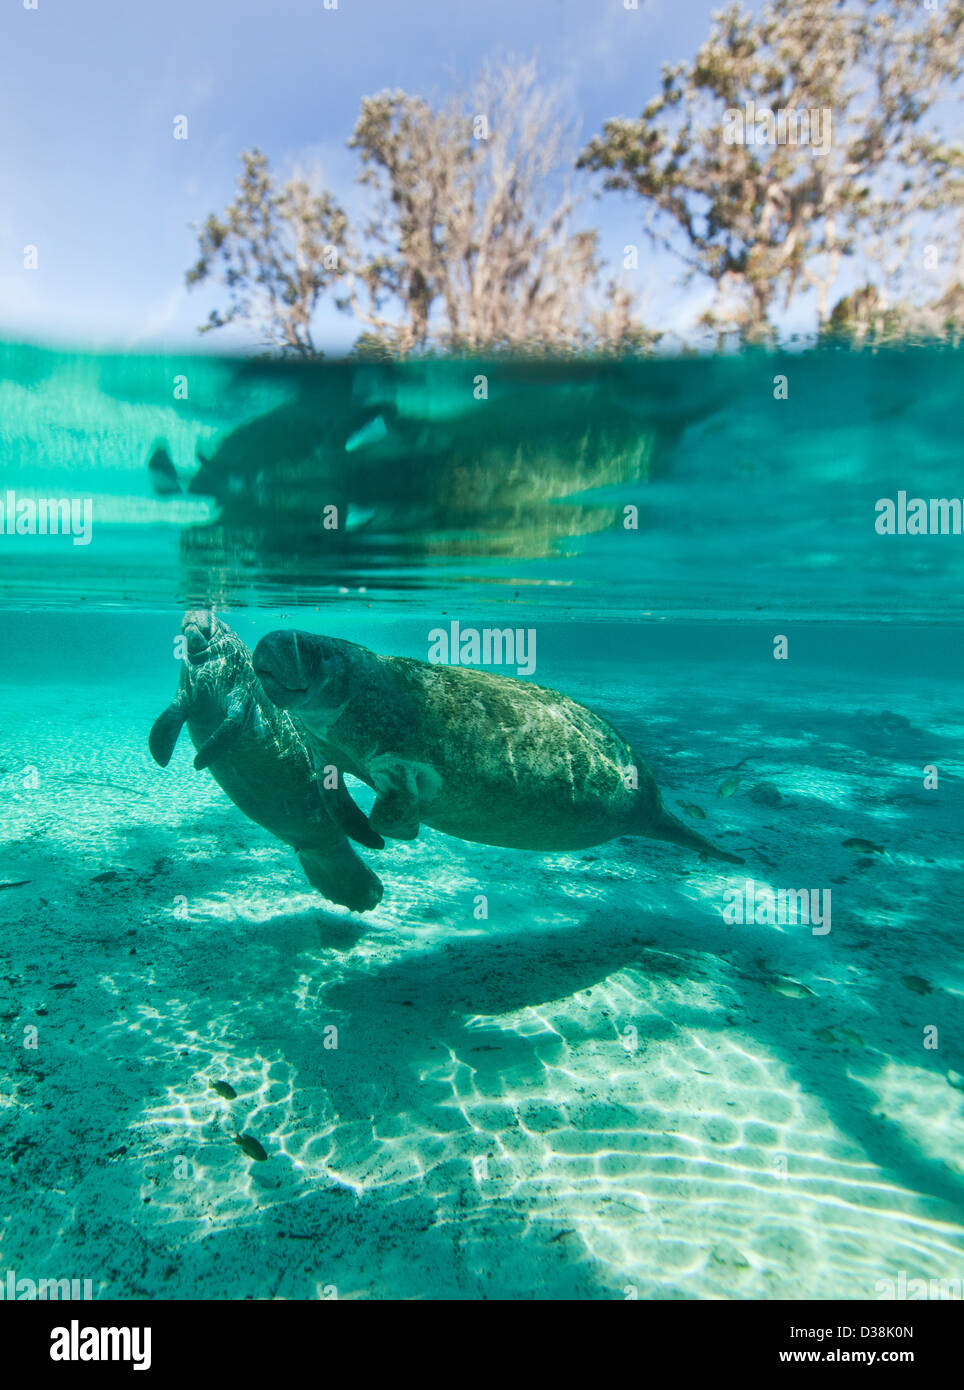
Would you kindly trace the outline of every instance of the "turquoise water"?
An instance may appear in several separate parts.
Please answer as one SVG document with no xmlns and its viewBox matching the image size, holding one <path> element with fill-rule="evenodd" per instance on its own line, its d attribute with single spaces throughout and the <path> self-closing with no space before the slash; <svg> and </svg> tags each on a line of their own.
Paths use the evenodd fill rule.
<svg viewBox="0 0 964 1390">
<path fill-rule="evenodd" d="M 0 347 L 0 651 L 0 1270 L 31 1278 L 90 1278 L 97 1298 L 882 1298 L 903 1274 L 951 1290 L 964 1275 L 962 960 L 962 535 L 879 533 L 878 502 L 960 498 L 961 355 L 935 348 L 888 354 L 829 352 L 622 364 L 474 362 L 300 367 L 212 358 L 100 357 Z M 648 761 L 671 811 L 747 864 L 743 870 L 655 840 L 619 838 L 584 850 L 539 854 L 466 842 L 423 827 L 417 839 L 357 851 L 385 884 L 376 909 L 356 915 L 313 892 L 289 847 L 240 813 L 181 740 L 167 769 L 151 760 L 146 735 L 178 684 L 175 644 L 184 608 L 212 605 L 250 648 L 271 629 L 297 627 L 426 661 L 435 629 L 520 629 L 535 636 L 535 671 L 492 670 L 562 691 L 610 720 Z M 830 928 L 726 912 L 750 880 L 757 896 L 807 888 L 831 906 Z M 78 502 L 76 535 L 36 534 L 29 519 L 59 500 Z M 253 1135 L 267 1160 L 243 1153 L 234 1135 Z"/>
</svg>

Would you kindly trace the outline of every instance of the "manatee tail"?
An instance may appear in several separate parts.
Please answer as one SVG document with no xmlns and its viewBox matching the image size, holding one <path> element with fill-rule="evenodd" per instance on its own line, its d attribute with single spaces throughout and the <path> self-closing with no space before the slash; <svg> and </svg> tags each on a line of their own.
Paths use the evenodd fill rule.
<svg viewBox="0 0 964 1390">
<path fill-rule="evenodd" d="M 683 823 L 661 805 L 655 819 L 650 821 L 643 833 L 649 838 L 666 841 L 695 850 L 713 859 L 736 865 L 744 865 L 744 859 L 721 849 Z"/>
</svg>

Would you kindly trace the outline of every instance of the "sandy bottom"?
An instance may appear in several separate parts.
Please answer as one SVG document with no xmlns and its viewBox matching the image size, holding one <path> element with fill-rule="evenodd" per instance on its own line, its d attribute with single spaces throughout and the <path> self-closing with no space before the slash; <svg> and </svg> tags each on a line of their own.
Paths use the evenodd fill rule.
<svg viewBox="0 0 964 1390">
<path fill-rule="evenodd" d="M 708 812 L 697 828 L 748 856 L 748 870 L 719 872 L 674 847 L 624 840 L 577 855 L 537 856 L 462 844 L 432 832 L 369 857 L 387 886 L 382 906 L 362 918 L 322 905 L 289 851 L 237 812 L 207 775 L 194 773 L 184 741 L 166 773 L 153 766 L 145 744 L 160 688 L 134 687 L 121 703 L 107 685 L 0 687 L 2 861 L 0 898 L 0 1275 L 91 1278 L 96 1297 L 305 1298 L 877 1298 L 884 1279 L 964 1277 L 964 1064 L 960 722 L 949 700 L 923 688 L 878 705 L 836 683 L 789 710 L 738 672 L 707 702 L 672 689 L 622 693 L 669 802 L 694 801 Z M 832 888 L 832 932 L 815 937 L 806 925 L 727 925 L 722 893 L 748 876 L 778 888 Z M 734 797 L 717 799 L 718 771 L 752 752 Z M 270 1157 L 256 1163 L 232 1141 L 236 1131 L 256 1137 Z M 841 846 L 852 835 L 881 843 L 887 855 L 861 856 Z M 922 790 L 922 763 L 940 764 L 940 790 Z M 599 692 L 598 707 L 618 721 L 621 710 Z M 230 1102 L 210 1088 L 219 1079 L 238 1092 Z M 488 896 L 488 920 L 475 919 L 477 894 Z"/>
</svg>

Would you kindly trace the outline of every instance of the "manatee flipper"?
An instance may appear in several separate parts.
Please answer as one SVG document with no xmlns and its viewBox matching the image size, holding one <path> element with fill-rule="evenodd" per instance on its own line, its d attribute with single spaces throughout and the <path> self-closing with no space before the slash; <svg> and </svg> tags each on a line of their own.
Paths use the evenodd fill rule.
<svg viewBox="0 0 964 1390">
<path fill-rule="evenodd" d="M 326 788 L 319 782 L 323 802 L 333 818 L 351 840 L 373 849 L 384 849 L 384 840 L 371 825 L 369 820 L 353 800 L 339 773 L 337 787 Z"/>
<path fill-rule="evenodd" d="M 337 903 L 357 912 L 368 911 L 375 907 L 382 898 L 383 886 L 379 878 L 355 854 L 348 844 L 342 843 L 342 847 L 335 853 L 308 849 L 297 851 L 297 856 L 309 882 L 330 901 Z"/>
<path fill-rule="evenodd" d="M 202 770 L 208 767 L 210 763 L 224 756 L 234 745 L 246 726 L 251 712 L 250 702 L 233 697 L 228 707 L 228 714 L 211 736 L 203 743 L 194 760 L 195 770 Z"/>
<path fill-rule="evenodd" d="M 187 717 L 186 708 L 180 700 L 175 699 L 154 722 L 149 735 L 149 748 L 154 759 L 162 768 L 169 764 L 179 735 Z"/>
<path fill-rule="evenodd" d="M 417 837 L 420 825 L 419 793 L 415 769 L 411 765 L 399 761 L 387 763 L 372 771 L 376 794 L 376 798 L 370 817 L 372 825 L 382 833 L 392 838 L 409 840 Z"/>
<path fill-rule="evenodd" d="M 356 804 L 344 783 L 343 774 L 328 761 L 325 751 L 314 745 L 311 749 L 316 775 L 316 781 L 323 805 L 328 813 L 349 839 L 372 849 L 384 849 L 384 839 L 372 829 L 367 817 Z M 330 785 L 332 770 L 335 774 L 334 785 Z"/>
</svg>

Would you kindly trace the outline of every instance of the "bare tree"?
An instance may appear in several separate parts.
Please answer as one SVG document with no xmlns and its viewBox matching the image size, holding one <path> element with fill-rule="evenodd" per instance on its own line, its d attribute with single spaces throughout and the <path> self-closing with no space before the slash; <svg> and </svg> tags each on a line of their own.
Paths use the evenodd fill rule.
<svg viewBox="0 0 964 1390">
<path fill-rule="evenodd" d="M 243 153 L 237 196 L 220 217 L 210 214 L 199 233 L 199 259 L 186 276 L 190 286 L 219 274 L 229 293 L 229 308 L 223 313 L 213 310 L 202 333 L 239 321 L 258 324 L 265 343 L 299 355 L 315 354 L 310 322 L 323 293 L 339 279 L 348 226 L 345 214 L 328 192 L 313 193 L 305 181 L 296 177 L 279 189 L 269 169 L 266 157 L 258 150 Z"/>
<path fill-rule="evenodd" d="M 690 270 L 708 276 L 718 289 L 717 304 L 705 321 L 718 330 L 751 339 L 772 336 L 772 312 L 781 300 L 785 308 L 804 288 L 814 291 L 819 324 L 828 321 L 834 287 L 844 259 L 859 253 L 870 266 L 874 249 L 894 248 L 900 238 L 912 239 L 914 214 L 946 209 L 949 168 L 959 162 L 959 154 L 922 126 L 923 119 L 959 78 L 964 17 L 960 3 L 925 9 L 915 0 L 774 0 L 755 18 L 734 5 L 715 16 L 710 35 L 692 62 L 663 67 L 663 89 L 637 120 L 613 119 L 583 153 L 580 165 L 605 173 L 605 187 L 637 192 L 652 208 L 651 236 L 680 254 Z M 814 124 L 826 122 L 828 140 L 814 140 Z M 783 111 L 786 139 L 779 139 L 779 112 Z M 878 260 L 876 271 L 883 282 L 889 276 Z"/>
<path fill-rule="evenodd" d="M 354 312 L 379 333 L 393 331 L 384 306 L 394 306 L 400 350 L 424 346 L 430 337 L 452 350 L 547 344 L 570 348 L 592 339 L 592 301 L 608 297 L 598 283 L 597 233 L 572 227 L 575 202 L 570 182 L 576 144 L 557 97 L 539 87 L 534 63 L 511 62 L 487 68 L 466 97 L 434 111 L 424 100 L 397 91 L 366 99 L 350 145 L 361 152 L 363 182 L 375 192 L 375 209 L 365 233 L 376 253 L 357 271 L 371 298 L 368 311 L 353 298 Z"/>
<path fill-rule="evenodd" d="M 634 318 L 628 290 L 600 284 L 596 231 L 573 227 L 575 137 L 558 98 L 540 88 L 533 63 L 509 62 L 488 68 L 466 96 L 435 108 L 422 98 L 392 91 L 364 99 L 350 145 L 360 157 L 359 182 L 369 191 L 373 206 L 366 224 L 355 228 L 329 193 L 314 193 L 299 179 L 278 187 L 261 153 L 245 154 L 236 198 L 221 217 L 209 216 L 200 234 L 200 259 L 187 278 L 192 285 L 220 272 L 230 295 L 230 310 L 211 314 L 207 330 L 241 319 L 257 324 L 267 340 L 291 352 L 313 353 L 310 322 L 323 293 L 331 292 L 338 307 L 350 311 L 365 330 L 357 346 L 360 355 L 406 354 L 437 346 L 452 351 L 547 347 L 557 350 L 606 343 L 639 348 L 652 342 Z"/>
</svg>

